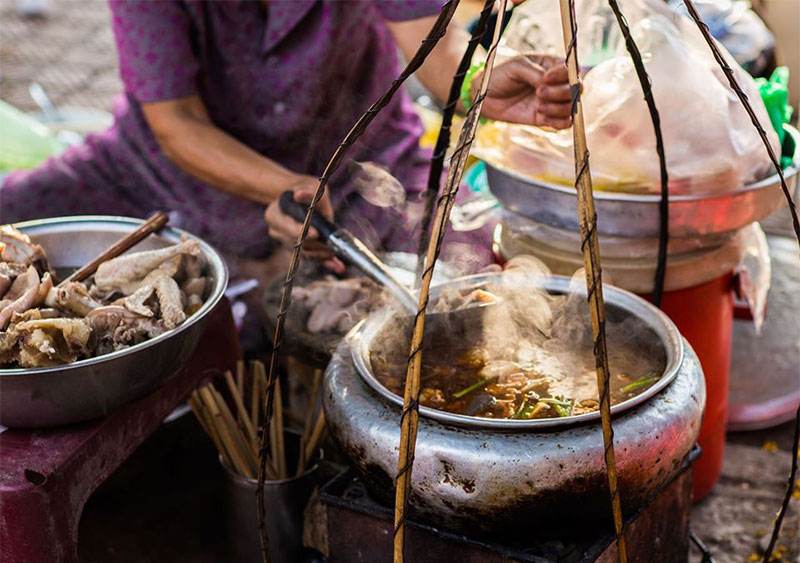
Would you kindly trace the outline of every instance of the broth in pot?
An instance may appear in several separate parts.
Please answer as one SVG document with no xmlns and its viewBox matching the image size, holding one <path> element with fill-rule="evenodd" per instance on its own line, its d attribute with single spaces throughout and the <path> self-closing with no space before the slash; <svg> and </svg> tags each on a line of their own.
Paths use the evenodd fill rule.
<svg viewBox="0 0 800 563">
<path fill-rule="evenodd" d="M 598 410 L 599 406 L 594 358 L 588 312 L 584 299 L 564 296 L 537 295 L 538 310 L 532 310 L 530 298 L 502 292 L 502 288 L 490 288 L 502 296 L 501 303 L 487 309 L 482 319 L 469 327 L 457 322 L 459 330 L 427 330 L 423 349 L 420 397 L 420 405 L 456 414 L 485 418 L 526 420 L 575 416 Z M 666 356 L 655 333 L 643 322 L 633 318 L 615 320 L 614 311 L 610 309 L 606 325 L 610 371 L 611 404 L 616 404 L 639 395 L 660 380 L 666 365 Z M 372 371 L 379 382 L 396 395 L 403 396 L 411 329 L 407 319 L 392 319 L 382 330 L 369 353 Z M 524 299 L 528 308 L 520 307 L 520 298 Z M 463 312 L 457 310 L 449 313 L 455 317 Z"/>
</svg>

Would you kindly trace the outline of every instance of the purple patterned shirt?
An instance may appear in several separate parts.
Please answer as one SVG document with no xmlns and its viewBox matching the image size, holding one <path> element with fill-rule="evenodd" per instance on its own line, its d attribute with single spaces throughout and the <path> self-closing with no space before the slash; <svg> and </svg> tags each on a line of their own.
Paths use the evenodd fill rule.
<svg viewBox="0 0 800 563">
<path fill-rule="evenodd" d="M 141 216 L 158 209 L 171 211 L 174 223 L 208 240 L 224 251 L 253 256 L 265 255 L 272 246 L 263 217 L 263 206 L 216 190 L 184 172 L 161 151 L 141 112 L 140 104 L 198 94 L 203 100 L 214 124 L 260 153 L 298 173 L 319 175 L 336 147 L 363 111 L 381 95 L 400 71 L 396 44 L 385 22 L 414 19 L 438 13 L 442 0 L 346 1 L 295 0 L 283 1 L 152 1 L 110 0 L 113 28 L 117 43 L 125 94 L 115 101 L 115 124 L 109 131 L 88 137 L 85 143 L 35 169 L 9 175 L 1 190 L 3 222 L 89 212 Z M 388 168 L 406 188 L 411 200 L 424 188 L 428 154 L 417 146 L 423 128 L 407 94 L 400 90 L 348 154 L 350 160 L 376 162 Z M 338 219 L 378 246 L 408 239 L 394 231 L 409 227 L 406 215 L 370 206 L 347 184 L 347 161 L 329 184 Z"/>
</svg>

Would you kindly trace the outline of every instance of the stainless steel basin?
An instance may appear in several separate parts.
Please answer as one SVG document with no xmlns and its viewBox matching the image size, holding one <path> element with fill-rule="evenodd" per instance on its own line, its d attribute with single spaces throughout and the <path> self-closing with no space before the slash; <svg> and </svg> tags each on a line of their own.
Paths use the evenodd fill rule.
<svg viewBox="0 0 800 563">
<path fill-rule="evenodd" d="M 671 195 L 669 199 L 669 231 L 672 238 L 695 237 L 731 231 L 767 217 L 786 203 L 777 174 L 756 183 L 727 192 L 714 194 Z M 505 207 L 540 223 L 563 229 L 579 231 L 576 195 L 574 187 L 548 183 L 528 178 L 518 173 L 487 162 L 487 175 L 491 191 Z M 598 232 L 602 235 L 636 238 L 659 238 L 659 209 L 660 195 L 640 195 L 595 190 L 594 195 L 598 221 Z M 791 194 L 796 192 L 800 162 L 800 131 L 790 126 L 784 126 L 794 145 L 793 165 L 783 171 Z"/>
<path fill-rule="evenodd" d="M 11 427 L 52 427 L 91 419 L 106 415 L 125 404 L 142 397 L 155 389 L 181 368 L 193 352 L 209 313 L 223 297 L 228 279 L 227 269 L 221 256 L 208 244 L 198 239 L 209 265 L 212 288 L 201 308 L 178 327 L 150 340 L 121 351 L 60 366 L 30 369 L 0 369 L 0 425 Z M 122 217 L 100 216 L 81 216 L 38 220 L 15 224 L 18 228 L 44 247 L 54 268 L 76 268 L 84 264 L 114 242 L 140 225 L 140 220 Z M 160 248 L 178 242 L 182 235 L 192 236 L 175 229 L 166 228 L 158 235 L 151 236 L 132 250 L 136 251 Z"/>
</svg>

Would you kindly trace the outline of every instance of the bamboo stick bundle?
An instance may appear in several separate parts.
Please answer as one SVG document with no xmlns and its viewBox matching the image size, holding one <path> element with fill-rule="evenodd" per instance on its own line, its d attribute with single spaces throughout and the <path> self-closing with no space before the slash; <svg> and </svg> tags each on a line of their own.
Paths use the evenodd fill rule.
<svg viewBox="0 0 800 563">
<path fill-rule="evenodd" d="M 201 426 L 211 439 L 227 467 L 245 477 L 256 478 L 259 468 L 259 447 L 261 440 L 258 434 L 259 420 L 265 409 L 261 401 L 264 397 L 267 384 L 264 366 L 262 362 L 252 362 L 249 374 L 241 361 L 237 366 L 235 378 L 231 371 L 222 374 L 220 384 L 230 399 L 225 399 L 212 382 L 206 383 L 191 393 L 188 402 Z M 270 441 L 270 451 L 266 461 L 266 477 L 271 480 L 287 479 L 293 474 L 302 475 L 317 452 L 324 428 L 324 419 L 320 408 L 314 425 L 319 383 L 322 375 L 319 371 L 316 376 L 305 429 L 301 438 L 296 470 L 287 466 L 284 433 L 284 412 L 280 390 L 280 382 L 276 381 L 276 400 L 269 428 L 273 435 Z M 250 408 L 245 407 L 249 400 Z"/>
<path fill-rule="evenodd" d="M 477 95 L 467 114 L 457 145 L 453 153 L 443 194 L 440 198 L 427 251 L 419 294 L 419 306 L 415 319 L 405 383 L 395 495 L 393 558 L 395 563 L 401 563 L 404 559 L 404 533 L 411 483 L 411 476 L 419 419 L 419 401 L 422 355 L 422 343 L 426 310 L 435 263 L 438 258 L 445 230 L 479 121 L 480 112 L 486 95 L 502 27 L 498 23 L 495 27 L 492 43 L 487 56 Z M 502 21 L 507 5 L 507 0 L 499 0 L 498 22 Z"/>
<path fill-rule="evenodd" d="M 613 430 L 611 422 L 609 372 L 605 328 L 605 311 L 596 217 L 589 164 L 589 153 L 586 143 L 585 127 L 581 101 L 581 88 L 577 55 L 577 25 L 575 17 L 574 0 L 559 0 L 563 35 L 567 58 L 567 66 L 572 97 L 572 107 L 574 146 L 574 154 L 576 173 L 575 187 L 577 192 L 579 221 L 582 239 L 581 246 L 583 257 L 592 328 L 604 447 L 604 453 L 611 498 L 619 561 L 623 563 L 627 561 L 622 515 L 613 442 Z"/>
</svg>

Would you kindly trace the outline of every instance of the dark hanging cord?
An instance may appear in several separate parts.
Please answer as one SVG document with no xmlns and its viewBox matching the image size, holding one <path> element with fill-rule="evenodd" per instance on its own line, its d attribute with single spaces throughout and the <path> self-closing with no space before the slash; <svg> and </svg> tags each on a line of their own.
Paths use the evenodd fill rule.
<svg viewBox="0 0 800 563">
<path fill-rule="evenodd" d="M 781 187 L 788 204 L 794 230 L 799 246 L 800 244 L 800 222 L 798 218 L 797 209 L 785 179 L 783 170 L 764 129 L 760 123 L 746 95 L 736 81 L 734 72 L 725 59 L 715 41 L 711 35 L 708 26 L 704 23 L 691 0 L 683 0 L 692 19 L 693 19 L 710 48 L 714 57 L 728 80 L 730 86 L 742 103 L 764 144 L 770 159 L 776 170 L 781 182 Z"/>
<path fill-rule="evenodd" d="M 324 193 L 326 185 L 330 177 L 338 168 L 347 153 L 354 143 L 364 132 L 375 117 L 389 102 L 405 80 L 419 68 L 438 42 L 444 35 L 460 0 L 448 0 L 442 7 L 439 15 L 417 51 L 398 78 L 394 80 L 387 90 L 357 121 L 336 149 L 326 166 L 307 211 L 302 227 L 301 234 L 293 248 L 292 256 L 282 289 L 279 312 L 277 316 L 272 349 L 269 364 L 268 381 L 264 409 L 264 422 L 261 428 L 260 455 L 260 463 L 257 488 L 258 522 L 263 561 L 268 562 L 268 541 L 265 528 L 264 484 L 266 473 L 266 459 L 269 443 L 269 428 L 273 405 L 274 386 L 278 371 L 279 354 L 284 336 L 284 321 L 290 306 L 293 284 L 300 260 L 301 248 L 307 237 L 311 221 L 317 205 Z"/>
<path fill-rule="evenodd" d="M 711 552 L 701 539 L 696 535 L 694 531 L 690 530 L 689 534 L 691 540 L 701 553 L 702 556 L 701 563 L 716 563 L 714 558 Z"/>
<path fill-rule="evenodd" d="M 705 40 L 708 44 L 714 57 L 728 80 L 730 86 L 739 98 L 758 133 L 779 176 L 782 190 L 787 201 L 792 219 L 793 228 L 799 245 L 800 245 L 800 222 L 795 204 L 786 182 L 782 167 L 768 139 L 765 131 L 754 112 L 747 97 L 738 84 L 733 71 L 721 53 L 707 26 L 703 21 L 691 0 L 683 0 L 686 6 L 690 16 L 696 24 Z M 790 502 L 798 470 L 798 447 L 800 443 L 800 406 L 798 406 L 795 421 L 795 428 L 792 452 L 792 463 L 784 499 L 775 521 L 770 543 L 763 559 L 764 563 L 768 563 L 780 532 L 781 526 Z"/>
<path fill-rule="evenodd" d="M 663 294 L 667 260 L 667 250 L 669 238 L 669 206 L 668 175 L 659 113 L 656 106 L 652 92 L 652 84 L 649 76 L 646 71 L 640 52 L 632 37 L 628 23 L 625 17 L 621 12 L 617 0 L 608 0 L 611 8 L 615 15 L 625 41 L 626 47 L 632 59 L 645 99 L 654 129 L 656 141 L 656 151 L 659 159 L 661 191 L 661 198 L 659 204 L 659 237 L 656 272 L 654 281 L 653 302 L 655 306 L 660 308 Z"/>
<path fill-rule="evenodd" d="M 464 78 L 470 66 L 472 58 L 477 47 L 488 28 L 488 23 L 492 14 L 494 0 L 486 0 L 484 7 L 474 28 L 469 42 L 452 81 L 447 101 L 442 113 L 442 122 L 432 156 L 428 180 L 417 255 L 416 276 L 418 283 L 421 278 L 426 250 L 428 246 L 433 218 L 433 212 L 440 188 L 440 181 L 447 149 L 449 149 L 452 122 L 460 96 L 460 92 Z"/>
<path fill-rule="evenodd" d="M 768 563 L 770 559 L 780 533 L 781 526 L 793 494 L 795 485 L 798 468 L 798 455 L 800 455 L 798 448 L 800 444 L 800 404 L 796 412 L 795 423 L 795 427 L 792 450 L 792 462 L 790 474 L 788 479 L 787 486 L 781 507 L 776 517 L 771 537 L 763 559 L 764 563 Z"/>
</svg>

